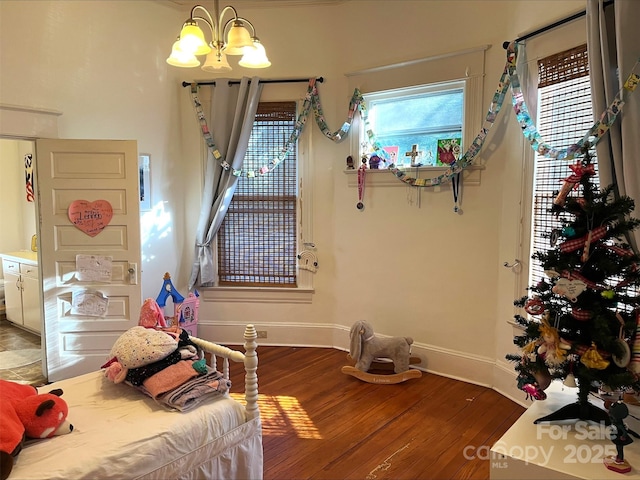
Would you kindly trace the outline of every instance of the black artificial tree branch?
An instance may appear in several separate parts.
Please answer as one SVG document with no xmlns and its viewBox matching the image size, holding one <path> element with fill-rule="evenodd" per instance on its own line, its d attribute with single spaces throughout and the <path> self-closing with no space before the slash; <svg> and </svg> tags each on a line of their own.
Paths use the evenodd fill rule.
<svg viewBox="0 0 640 480">
<path fill-rule="evenodd" d="M 528 295 L 515 301 L 513 305 L 525 309 L 533 318 L 515 315 L 516 322 L 524 328 L 524 334 L 514 337 L 514 342 L 522 351 L 522 355 L 507 355 L 507 359 L 515 362 L 519 377 L 531 381 L 532 374 L 548 368 L 551 378 L 565 378 L 568 373 L 574 374 L 578 384 L 577 402 L 539 421 L 567 419 L 571 418 L 609 422 L 607 413 L 589 404 L 589 396 L 594 386 L 605 386 L 615 390 L 629 388 L 640 390 L 640 377 L 621 360 L 628 357 L 629 344 L 635 341 L 636 317 L 634 310 L 640 306 L 638 291 L 640 284 L 640 256 L 634 253 L 625 241 L 630 231 L 640 226 L 640 220 L 630 217 L 636 203 L 627 196 L 615 197 L 613 184 L 600 190 L 592 181 L 594 172 L 587 146 L 584 151 L 584 160 L 571 168 L 576 175 L 570 177 L 572 183 L 578 182 L 579 188 L 560 201 L 554 200 L 550 213 L 557 216 L 562 226 L 561 230 L 546 234 L 555 242 L 549 250 L 535 252 L 531 257 L 540 263 L 548 277 L 528 288 Z M 547 352 L 557 346 L 559 341 L 568 349 L 566 358 L 555 356 L 550 364 L 546 357 Z M 543 318 L 558 339 L 549 344 L 540 323 Z M 537 308 L 532 313 L 531 304 Z"/>
</svg>

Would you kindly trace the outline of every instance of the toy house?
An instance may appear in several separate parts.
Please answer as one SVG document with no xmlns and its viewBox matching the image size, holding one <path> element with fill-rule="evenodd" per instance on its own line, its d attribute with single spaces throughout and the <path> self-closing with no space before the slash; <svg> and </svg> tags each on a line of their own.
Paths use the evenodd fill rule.
<svg viewBox="0 0 640 480">
<path fill-rule="evenodd" d="M 190 292 L 186 298 L 178 292 L 172 283 L 170 274 L 166 272 L 163 278 L 163 285 L 156 299 L 157 304 L 166 312 L 167 302 L 170 298 L 173 305 L 173 315 L 165 315 L 165 319 L 168 326 L 177 325 L 184 329 L 192 336 L 197 336 L 197 327 L 199 303 L 199 296 L 197 292 Z"/>
</svg>

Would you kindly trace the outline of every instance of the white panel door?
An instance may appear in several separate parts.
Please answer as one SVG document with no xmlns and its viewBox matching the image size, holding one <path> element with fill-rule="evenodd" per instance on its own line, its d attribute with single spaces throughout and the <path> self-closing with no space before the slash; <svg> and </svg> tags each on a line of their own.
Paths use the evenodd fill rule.
<svg viewBox="0 0 640 480">
<path fill-rule="evenodd" d="M 44 317 L 44 341 L 48 380 L 56 381 L 96 370 L 105 362 L 112 345 L 122 332 L 137 324 L 141 305 L 141 289 L 139 283 L 139 269 L 141 258 L 139 210 L 139 176 L 137 146 L 136 141 L 40 139 L 36 141 L 36 182 L 39 219 L 39 238 Z M 80 281 L 75 261 L 78 254 L 112 258 L 112 272 L 110 281 Z M 89 202 L 81 222 L 77 215 L 72 222 L 69 217 L 69 206 L 80 199 Z M 100 204 L 99 199 L 111 205 L 113 215 L 108 224 L 103 210 L 91 208 Z M 86 296 L 81 308 L 72 308 L 74 295 L 78 298 L 81 293 Z M 106 310 L 101 314 L 100 303 L 93 300 L 101 297 L 107 299 Z M 100 222 L 107 225 L 92 237 L 89 233 Z"/>
</svg>

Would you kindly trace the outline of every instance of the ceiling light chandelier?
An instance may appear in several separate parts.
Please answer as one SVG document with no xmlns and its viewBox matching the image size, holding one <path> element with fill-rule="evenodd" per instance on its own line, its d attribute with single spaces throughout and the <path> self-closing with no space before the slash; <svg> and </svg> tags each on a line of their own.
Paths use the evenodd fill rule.
<svg viewBox="0 0 640 480">
<path fill-rule="evenodd" d="M 250 68 L 265 68 L 271 65 L 266 55 L 265 49 L 257 37 L 254 26 L 247 19 L 239 17 L 234 7 L 226 5 L 220 12 L 219 7 L 219 0 L 214 0 L 214 11 L 212 16 L 204 6 L 196 5 L 191 10 L 190 17 L 184 23 L 178 38 L 174 43 L 171 54 L 166 60 L 169 65 L 180 67 L 198 67 L 201 63 L 197 56 L 206 55 L 202 70 L 209 72 L 229 71 L 232 69 L 227 60 L 227 55 L 243 55 L 239 62 L 240 66 Z M 207 43 L 204 33 L 197 22 L 202 22 L 209 27 L 211 34 L 211 41 Z M 229 12 L 234 16 L 223 24 L 223 17 Z M 247 29 L 245 25 L 250 26 L 251 32 Z"/>
</svg>

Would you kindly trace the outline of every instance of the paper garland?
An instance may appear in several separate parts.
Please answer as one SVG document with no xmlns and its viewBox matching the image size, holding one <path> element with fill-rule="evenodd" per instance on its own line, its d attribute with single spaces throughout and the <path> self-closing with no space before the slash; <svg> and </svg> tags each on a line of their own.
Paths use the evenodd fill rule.
<svg viewBox="0 0 640 480">
<path fill-rule="evenodd" d="M 286 157 L 288 153 L 294 149 L 297 140 L 302 132 L 312 106 L 316 123 L 325 136 L 335 142 L 339 142 L 348 135 L 355 112 L 358 108 L 357 97 L 353 96 L 350 105 L 348 119 L 339 130 L 333 133 L 329 130 L 323 114 L 315 78 L 310 78 L 308 89 L 304 99 L 302 110 L 298 117 L 293 130 L 284 146 L 282 147 L 278 156 L 257 170 L 232 170 L 233 175 L 252 178 L 272 172 Z M 215 143 L 206 121 L 202 106 L 197 94 L 198 84 L 192 82 L 191 87 L 192 98 L 203 136 L 208 147 L 216 160 L 221 160 L 220 166 L 226 170 L 232 167 L 222 156 Z"/>
<path fill-rule="evenodd" d="M 634 71 L 639 66 L 637 60 L 622 89 L 616 95 L 612 102 L 585 135 L 576 143 L 564 149 L 557 149 L 544 142 L 529 114 L 520 85 L 515 63 L 509 65 L 509 73 L 511 84 L 513 108 L 524 135 L 534 149 L 539 154 L 549 158 L 569 160 L 581 155 L 585 146 L 593 147 L 612 126 L 625 103 L 625 97 L 636 89 L 640 78 Z M 512 43 L 509 48 L 517 52 L 517 45 Z"/>
<path fill-rule="evenodd" d="M 571 160 L 582 152 L 583 148 L 587 143 L 591 146 L 595 145 L 604 135 L 615 121 L 624 105 L 626 96 L 634 91 L 640 82 L 640 76 L 634 72 L 640 63 L 636 62 L 622 88 L 611 103 L 580 141 L 566 149 L 555 149 L 543 141 L 529 114 L 521 89 L 519 79 L 516 72 L 517 54 L 518 45 L 512 42 L 507 49 L 507 62 L 483 125 L 480 132 L 470 147 L 460 160 L 453 163 L 451 168 L 447 169 L 442 175 L 429 179 L 419 179 L 411 177 L 393 165 L 388 168 L 393 173 L 402 181 L 412 186 L 425 187 L 440 185 L 445 181 L 451 180 L 454 176 L 473 163 L 474 158 L 480 150 L 488 132 L 495 121 L 497 115 L 501 108 L 506 90 L 511 86 L 513 108 L 524 135 L 534 150 L 545 157 Z M 375 136 L 370 128 L 365 128 L 376 153 L 383 151 L 375 140 Z"/>
<path fill-rule="evenodd" d="M 518 45 L 512 41 L 507 48 L 507 61 L 480 131 L 464 155 L 450 164 L 449 168 L 439 176 L 431 178 L 413 178 L 390 161 L 389 153 L 381 146 L 370 126 L 363 97 L 359 89 L 355 89 L 350 101 L 347 119 L 338 131 L 330 132 L 323 113 L 315 78 L 310 79 L 302 108 L 292 132 L 277 157 L 257 170 L 233 170 L 233 175 L 251 178 L 270 173 L 282 162 L 293 148 L 303 129 L 310 111 L 312 107 L 316 123 L 326 138 L 336 142 L 342 141 L 348 135 L 356 110 L 361 115 L 371 152 L 389 163 L 388 170 L 407 185 L 418 187 L 430 187 L 437 186 L 452 179 L 473 163 L 482 146 L 502 107 L 506 93 L 511 88 L 513 108 L 525 138 L 539 155 L 551 158 L 570 160 L 582 154 L 585 145 L 594 146 L 610 128 L 625 104 L 625 97 L 634 91 L 640 82 L 640 76 L 634 73 L 639 64 L 637 61 L 622 88 L 611 103 L 585 135 L 575 144 L 563 149 L 554 148 L 543 140 L 529 114 L 516 70 Z M 226 170 L 232 167 L 222 156 L 215 143 L 207 125 L 200 101 L 197 95 L 198 83 L 191 83 L 191 93 L 198 120 L 206 143 L 216 160 L 220 160 L 220 166 Z"/>
</svg>

